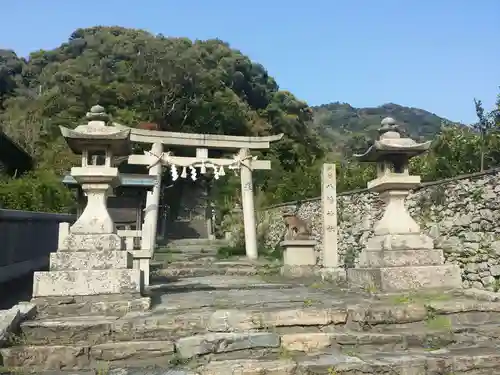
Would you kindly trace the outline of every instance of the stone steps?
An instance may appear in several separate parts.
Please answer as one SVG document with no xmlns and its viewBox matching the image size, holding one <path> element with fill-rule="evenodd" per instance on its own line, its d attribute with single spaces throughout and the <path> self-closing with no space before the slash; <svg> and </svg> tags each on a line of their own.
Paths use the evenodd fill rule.
<svg viewBox="0 0 500 375">
<path fill-rule="evenodd" d="M 217 275 L 231 275 L 246 276 L 250 276 L 258 274 L 258 269 L 254 267 L 237 267 L 221 268 L 217 267 L 211 268 L 193 268 L 195 267 L 185 268 L 169 267 L 157 271 L 157 276 L 172 277 L 197 277 Z"/>
<path fill-rule="evenodd" d="M 173 240 L 168 242 L 167 245 L 168 246 L 176 247 L 181 246 L 191 245 L 203 247 L 204 246 L 211 246 L 209 245 L 221 247 L 229 245 L 227 240 L 219 239 L 209 240 L 211 239 L 179 239 L 177 240 Z"/>
<path fill-rule="evenodd" d="M 381 352 L 374 354 L 346 354 L 333 350 L 310 356 L 294 357 L 283 356 L 277 359 L 257 359 L 251 358 L 213 361 L 197 367 L 192 364 L 185 365 L 180 363 L 167 365 L 155 365 L 116 367 L 107 363 L 97 363 L 86 368 L 96 368 L 96 373 L 90 370 L 78 371 L 65 370 L 56 372 L 36 372 L 42 375 L 68 374 L 77 375 L 99 374 L 122 375 L 260 375 L 312 375 L 316 374 L 355 375 L 481 375 L 497 375 L 500 364 L 500 353 L 494 348 L 475 347 L 464 349 L 428 351 Z M 80 356 L 86 359 L 87 353 Z"/>
<path fill-rule="evenodd" d="M 36 299 L 36 298 L 31 301 L 37 304 L 37 317 L 42 318 L 58 316 L 64 317 L 97 316 L 105 315 L 109 316 L 113 316 L 117 318 L 123 316 L 128 313 L 135 311 L 141 312 L 149 309 L 151 305 L 151 301 L 149 297 L 131 296 L 121 296 L 118 298 L 112 298 L 112 296 L 100 296 L 94 299 L 90 298 L 83 300 L 76 298 L 62 298 L 56 299 L 46 298 L 43 302 Z"/>
<path fill-rule="evenodd" d="M 23 322 L 21 329 L 22 333 L 17 343 L 25 345 L 63 345 L 79 343 L 94 345 L 115 342 L 138 340 L 159 340 L 168 338 L 172 340 L 185 340 L 188 336 L 192 340 L 203 340 L 208 343 L 211 339 L 224 341 L 252 339 L 252 335 L 259 336 L 264 333 L 278 339 L 286 350 L 308 351 L 307 347 L 318 348 L 326 347 L 336 344 L 342 346 L 374 346 L 378 348 L 385 345 L 406 349 L 412 347 L 431 347 L 447 345 L 455 342 L 484 341 L 500 338 L 500 327 L 497 323 L 478 325 L 467 324 L 455 327 L 429 327 L 423 326 L 410 330 L 405 328 L 391 329 L 382 332 L 374 331 L 358 331 L 334 325 L 323 327 L 319 324 L 308 326 L 281 326 L 279 322 L 274 326 L 266 326 L 271 323 L 251 321 L 246 322 L 247 331 L 221 332 L 225 328 L 224 313 L 231 317 L 230 312 L 222 311 L 210 314 L 189 314 L 191 319 L 181 320 L 169 317 L 137 321 L 130 320 L 126 321 L 120 320 L 116 317 L 98 316 L 69 317 L 62 319 L 46 319 Z M 275 316 L 290 314 L 292 310 L 275 312 Z"/>
<path fill-rule="evenodd" d="M 401 360 L 385 358 L 383 353 L 397 353 L 410 364 L 421 361 L 423 356 L 431 361 L 436 360 L 432 353 L 447 353 L 480 345 L 486 351 L 498 344 L 495 340 L 500 337 L 500 305 L 496 303 L 460 300 L 452 304 L 447 301 L 428 302 L 426 315 L 420 303 L 397 306 L 377 305 L 301 306 L 297 302 L 293 308 L 278 305 L 271 308 L 208 309 L 188 310 L 154 310 L 148 313 L 132 312 L 121 318 L 108 316 L 84 316 L 33 320 L 21 323 L 21 333 L 11 347 L 0 350 L 4 366 L 35 369 L 86 368 L 103 363 L 112 366 L 131 366 L 143 362 L 171 367 L 175 364 L 193 364 L 198 366 L 210 361 L 209 366 L 229 366 L 227 371 L 236 363 L 249 359 L 264 360 L 279 364 L 284 358 L 313 363 L 311 357 L 321 357 L 320 363 L 331 361 L 335 358 L 343 358 L 349 363 L 369 370 L 378 362 L 382 369 Z M 343 369 L 343 362 L 336 361 L 338 369 Z M 348 371 L 362 371 L 356 366 Z M 370 375 L 378 372 L 363 372 Z M 429 318 L 429 307 L 433 315 Z M 447 354 L 447 362 L 452 358 Z"/>
<path fill-rule="evenodd" d="M 241 261 L 217 261 L 206 259 L 201 259 L 197 260 L 180 260 L 168 262 L 162 266 L 157 268 L 155 273 L 157 276 L 170 277 L 196 277 L 216 275 L 229 275 L 250 276 L 258 274 L 269 274 L 278 272 L 278 267 L 265 266 L 269 263 L 261 262 L 252 262 L 247 260 Z"/>
<path fill-rule="evenodd" d="M 218 260 L 216 254 L 195 254 L 197 253 L 189 254 L 184 254 L 178 253 L 180 254 L 162 253 L 155 253 L 153 257 L 153 261 L 159 263 L 164 264 L 178 261 L 182 262 L 187 261 L 194 261 L 206 263 L 209 262 L 213 262 Z"/>
<path fill-rule="evenodd" d="M 158 249 L 154 252 L 159 253 L 199 253 L 203 254 L 214 253 L 216 254 L 220 246 L 216 245 L 180 245 L 172 246 L 170 245 L 166 247 Z"/>
<path fill-rule="evenodd" d="M 334 374 L 364 375 L 373 374 L 435 375 L 466 374 L 496 374 L 489 364 L 497 365 L 500 346 L 500 304 L 495 293 L 484 293 L 480 296 L 459 291 L 389 295 L 371 295 L 340 289 L 331 284 L 299 285 L 297 279 L 289 284 L 265 281 L 258 277 L 240 276 L 188 277 L 151 286 L 152 309 L 146 312 L 132 311 L 120 316 L 106 315 L 40 318 L 22 323 L 19 332 L 0 353 L 4 367 L 33 370 L 86 369 L 100 367 L 128 369 L 102 373 L 117 374 L 152 374 L 147 368 L 164 369 L 157 374 L 232 374 L 235 366 L 245 366 L 238 374 L 259 375 L 264 373 L 277 375 Z M 234 260 L 225 264 L 241 264 Z"/>
<path fill-rule="evenodd" d="M 255 375 L 265 374 L 284 375 L 297 375 L 330 374 L 340 375 L 363 374 L 375 375 L 379 374 L 404 375 L 410 374 L 421 375 L 431 374 L 435 375 L 484 374 L 496 374 L 500 365 L 500 352 L 495 348 L 474 348 L 470 349 L 447 350 L 426 352 L 422 351 L 386 352 L 369 355 L 346 355 L 336 351 L 331 351 L 316 355 L 299 358 L 286 358 L 275 360 L 256 360 L 252 359 L 240 360 L 215 361 L 201 367 L 198 374 L 205 375 L 230 375 L 234 374 Z"/>
<path fill-rule="evenodd" d="M 154 253 L 217 253 L 218 249 L 225 246 L 228 246 L 228 242 L 224 240 L 191 239 L 182 239 L 180 240 L 174 240 L 169 242 L 166 246 L 156 249 Z"/>
<path fill-rule="evenodd" d="M 4 366 L 12 371 L 30 370 L 39 372 L 44 370 L 101 369 L 102 373 L 115 370 L 117 374 L 153 374 L 192 375 L 196 374 L 215 375 L 226 375 L 241 374 L 250 375 L 273 374 L 279 375 L 342 374 L 399 374 L 403 375 L 412 374 L 456 375 L 463 374 L 496 374 L 500 365 L 500 352 L 496 346 L 480 346 L 432 350 L 414 349 L 403 350 L 355 351 L 343 351 L 336 348 L 326 348 L 305 353 L 290 352 L 262 347 L 255 351 L 242 350 L 230 352 L 220 352 L 207 358 L 199 357 L 189 360 L 181 356 L 171 341 L 158 341 L 133 341 L 109 344 L 100 344 L 90 347 L 85 345 L 43 346 L 28 346 L 2 350 L 4 357 Z M 154 372 L 150 370 L 153 365 L 161 372 Z M 185 348 L 190 351 L 189 345 Z"/>
</svg>

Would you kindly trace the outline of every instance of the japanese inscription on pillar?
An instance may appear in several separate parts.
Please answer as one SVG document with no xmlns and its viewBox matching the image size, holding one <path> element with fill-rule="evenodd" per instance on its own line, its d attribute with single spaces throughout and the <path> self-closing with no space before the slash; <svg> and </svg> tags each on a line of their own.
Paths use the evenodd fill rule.
<svg viewBox="0 0 500 375">
<path fill-rule="evenodd" d="M 323 263 L 325 267 L 338 267 L 337 242 L 337 217 L 336 194 L 336 183 L 335 164 L 324 164 L 322 171 L 322 204 L 323 226 Z"/>
</svg>

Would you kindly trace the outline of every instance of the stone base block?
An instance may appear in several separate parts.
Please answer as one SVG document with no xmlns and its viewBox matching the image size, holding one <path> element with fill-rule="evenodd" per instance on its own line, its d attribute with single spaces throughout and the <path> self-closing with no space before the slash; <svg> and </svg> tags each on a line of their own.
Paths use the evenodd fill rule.
<svg viewBox="0 0 500 375">
<path fill-rule="evenodd" d="M 431 250 L 397 250 L 375 251 L 370 251 L 366 250 L 361 253 L 360 258 L 360 267 L 367 268 L 390 267 L 422 266 L 440 265 L 444 264 L 444 257 L 442 249 L 433 249 Z"/>
<path fill-rule="evenodd" d="M 137 269 L 111 269 L 109 270 L 94 270 L 64 271 L 34 272 L 33 297 L 68 296 L 84 296 L 106 294 L 141 293 L 141 272 Z"/>
<path fill-rule="evenodd" d="M 419 233 L 413 234 L 399 234 L 377 235 L 369 239 L 366 244 L 366 251 L 383 250 L 430 250 L 434 249 L 434 243 L 433 239 L 426 235 Z"/>
<path fill-rule="evenodd" d="M 323 281 L 339 282 L 344 283 L 346 280 L 346 272 L 344 268 L 321 268 L 319 272 L 321 277 Z"/>
<path fill-rule="evenodd" d="M 129 252 L 133 255 L 133 268 L 141 270 L 141 275 L 143 282 L 143 286 L 149 286 L 150 282 L 150 263 L 152 256 L 151 252 L 148 250 L 134 250 Z"/>
<path fill-rule="evenodd" d="M 459 266 L 453 265 L 437 265 L 435 266 L 421 266 L 399 267 L 375 268 L 365 268 L 349 269 L 347 272 L 347 279 L 350 286 L 357 287 L 365 287 L 373 288 L 379 291 L 388 292 L 401 291 L 419 289 L 436 289 L 461 288 L 461 274 Z"/>
<path fill-rule="evenodd" d="M 287 240 L 289 241 L 284 241 L 280 244 L 284 249 L 284 264 L 287 266 L 312 266 L 316 265 L 316 258 L 315 247 L 317 243 L 315 240 Z"/>
<path fill-rule="evenodd" d="M 281 267 L 280 272 L 281 275 L 287 277 L 296 277 L 296 278 L 316 276 L 317 275 L 317 271 L 315 266 L 307 265 L 300 266 L 296 265 L 285 265 Z"/>
<path fill-rule="evenodd" d="M 86 234 L 70 233 L 63 242 L 63 248 L 57 251 L 99 251 L 106 250 L 117 251 L 121 250 L 122 240 L 118 235 L 113 233 L 105 234 Z"/>
<path fill-rule="evenodd" d="M 55 271 L 68 270 L 66 271 L 77 270 L 96 270 L 119 269 L 133 268 L 133 255 L 126 251 L 111 251 L 105 250 L 103 251 L 95 251 L 91 252 L 83 251 L 76 252 L 62 251 L 50 254 L 50 270 Z"/>
<path fill-rule="evenodd" d="M 80 316 L 123 316 L 130 312 L 141 312 L 149 310 L 151 306 L 151 299 L 148 297 L 142 297 L 138 293 L 133 294 L 116 294 L 89 296 L 55 297 L 36 297 L 30 301 L 37 306 L 37 318 L 65 317 Z"/>
</svg>

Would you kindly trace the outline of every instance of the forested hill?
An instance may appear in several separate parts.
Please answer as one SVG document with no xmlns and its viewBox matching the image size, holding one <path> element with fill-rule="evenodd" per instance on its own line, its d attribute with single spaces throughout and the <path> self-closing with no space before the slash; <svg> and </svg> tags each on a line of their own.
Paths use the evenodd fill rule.
<svg viewBox="0 0 500 375">
<path fill-rule="evenodd" d="M 362 147 L 364 143 L 376 136 L 376 132 L 380 125 L 381 119 L 388 116 L 393 117 L 411 137 L 416 138 L 431 139 L 440 133 L 442 126 L 451 122 L 435 114 L 422 109 L 403 106 L 392 103 L 384 104 L 378 107 L 356 108 L 346 103 L 337 102 L 313 107 L 314 116 L 313 123 L 325 144 L 338 151 L 353 147 Z"/>
<path fill-rule="evenodd" d="M 458 126 L 441 131 L 442 118 L 423 110 L 388 104 L 375 108 L 354 108 L 348 104 L 334 103 L 312 108 L 289 92 L 282 90 L 264 67 L 218 39 L 204 41 L 166 37 L 135 29 L 99 26 L 76 30 L 58 48 L 33 52 L 28 58 L 19 57 L 11 50 L 0 50 L 0 125 L 5 132 L 36 158 L 37 168 L 34 173 L 13 181 L 0 176 L 0 207 L 41 211 L 63 211 L 73 200 L 61 183 L 61 175 L 78 161 L 61 138 L 59 126 L 73 127 L 83 123 L 86 112 L 95 104 L 103 106 L 116 122 L 134 126 L 144 122 L 157 124 L 163 130 L 248 136 L 285 133 L 283 140 L 274 144 L 264 157 L 272 162 L 272 170 L 253 174 L 258 204 L 263 205 L 315 196 L 320 193 L 320 168 L 325 161 L 337 163 L 338 191 L 366 186 L 367 180 L 373 177 L 373 168 L 358 164 L 350 157 L 352 152 L 364 148 L 373 138 L 382 118 L 391 115 L 407 129 L 411 136 L 428 138 L 438 134 L 433 151 L 412 166 L 425 178 L 440 178 L 477 170 L 483 155 L 486 167 L 499 165 L 500 155 L 494 154 L 500 141 L 500 133 L 495 132 L 484 142 L 478 138 L 478 131 Z M 239 200 L 240 179 L 227 175 L 214 189 L 222 204 L 230 208 Z M 499 117 L 487 117 L 480 123 L 489 128 L 499 128 Z"/>
<path fill-rule="evenodd" d="M 144 122 L 156 123 L 163 130 L 248 136 L 285 133 L 285 137 L 265 155 L 273 164 L 273 171 L 257 175 L 257 188 L 271 192 L 268 198 L 272 201 L 287 188 L 292 195 L 294 184 L 288 180 L 304 175 L 302 169 L 307 169 L 324 155 L 319 139 L 309 125 L 312 119 L 312 112 L 309 106 L 289 92 L 280 90 L 274 78 L 269 76 L 265 68 L 220 40 L 192 41 L 186 38 L 170 38 L 135 29 L 101 26 L 76 30 L 59 48 L 34 52 L 27 59 L 21 58 L 12 51 L 0 50 L 0 122 L 4 130 L 37 158 L 44 168 L 61 173 L 72 165 L 71 154 L 60 138 L 58 126 L 74 127 L 82 122 L 86 112 L 98 102 L 116 121 L 131 126 Z"/>
</svg>

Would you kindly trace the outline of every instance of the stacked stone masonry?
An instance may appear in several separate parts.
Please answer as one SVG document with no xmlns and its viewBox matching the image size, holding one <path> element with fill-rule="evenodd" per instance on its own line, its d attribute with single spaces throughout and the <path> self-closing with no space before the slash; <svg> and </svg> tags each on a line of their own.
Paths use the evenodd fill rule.
<svg viewBox="0 0 500 375">
<path fill-rule="evenodd" d="M 500 290 L 500 169 L 488 171 L 430 183 L 425 183 L 411 193 L 406 201 L 410 213 L 421 226 L 422 230 L 434 239 L 436 247 L 444 250 L 446 263 L 460 265 L 462 272 L 463 286 L 496 291 Z M 356 264 L 359 254 L 372 234 L 373 224 L 381 217 L 383 205 L 375 193 L 370 193 L 365 189 L 338 194 L 338 247 L 340 263 L 349 267 Z M 322 240 L 321 199 L 314 199 L 271 207 L 259 212 L 259 224 L 267 229 L 265 235 L 266 246 L 273 247 L 279 243 L 284 233 L 284 224 L 280 214 L 284 209 L 296 209 L 298 216 L 310 224 L 314 239 L 318 241 L 317 249 L 318 261 L 321 261 Z"/>
</svg>

